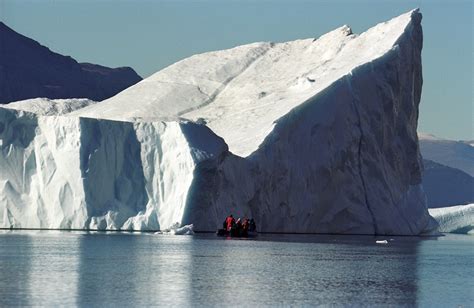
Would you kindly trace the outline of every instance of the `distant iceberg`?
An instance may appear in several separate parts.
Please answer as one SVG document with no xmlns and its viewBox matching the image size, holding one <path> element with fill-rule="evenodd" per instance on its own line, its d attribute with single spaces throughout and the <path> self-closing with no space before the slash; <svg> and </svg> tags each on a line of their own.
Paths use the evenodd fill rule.
<svg viewBox="0 0 474 308">
<path fill-rule="evenodd" d="M 466 205 L 462 205 L 442 208 L 429 209 L 430 215 L 434 217 L 439 224 L 439 231 L 445 233 L 473 234 L 474 234 L 474 204 L 470 204 Z"/>
</svg>

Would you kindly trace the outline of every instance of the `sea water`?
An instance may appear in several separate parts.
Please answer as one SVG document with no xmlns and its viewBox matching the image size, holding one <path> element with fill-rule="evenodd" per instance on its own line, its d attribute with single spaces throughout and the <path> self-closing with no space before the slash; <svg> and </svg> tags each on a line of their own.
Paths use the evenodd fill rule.
<svg viewBox="0 0 474 308">
<path fill-rule="evenodd" d="M 413 237 L 335 236 L 297 235 L 260 235 L 255 239 L 224 239 L 211 234 L 200 234 L 192 236 L 172 236 L 143 233 L 104 233 L 45 231 L 0 231 L 0 306 L 28 305 L 51 306 L 138 306 L 161 305 L 185 306 L 290 305 L 392 305 L 456 307 L 454 306 L 474 306 L 474 237 L 466 235 L 451 235 L 427 238 Z"/>
</svg>

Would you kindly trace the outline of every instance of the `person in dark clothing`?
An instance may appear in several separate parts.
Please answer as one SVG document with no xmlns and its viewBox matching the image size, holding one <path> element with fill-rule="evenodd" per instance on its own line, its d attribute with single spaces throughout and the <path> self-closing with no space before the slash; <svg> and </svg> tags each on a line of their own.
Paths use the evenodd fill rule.
<svg viewBox="0 0 474 308">
<path fill-rule="evenodd" d="M 249 226 L 249 219 L 246 217 L 245 217 L 242 223 L 242 226 L 243 228 L 248 230 Z"/>
<path fill-rule="evenodd" d="M 236 222 L 236 234 L 237 236 L 241 236 L 242 234 L 242 223 L 240 218 L 238 218 Z"/>
<path fill-rule="evenodd" d="M 249 219 L 246 217 L 245 217 L 242 224 L 242 236 L 246 237 L 248 236 L 249 226 Z"/>
<path fill-rule="evenodd" d="M 256 226 L 255 222 L 253 218 L 251 218 L 249 224 L 249 230 L 247 231 L 254 232 L 256 231 Z"/>
</svg>

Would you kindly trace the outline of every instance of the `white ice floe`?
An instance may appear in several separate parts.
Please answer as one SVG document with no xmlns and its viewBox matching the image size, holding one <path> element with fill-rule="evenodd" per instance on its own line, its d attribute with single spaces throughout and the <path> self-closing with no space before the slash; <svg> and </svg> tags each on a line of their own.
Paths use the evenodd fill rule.
<svg viewBox="0 0 474 308">
<path fill-rule="evenodd" d="M 436 219 L 439 224 L 438 230 L 441 232 L 446 233 L 474 234 L 474 204 L 470 204 L 466 205 L 462 205 L 442 208 L 429 209 L 429 213 Z"/>
<path fill-rule="evenodd" d="M 174 224 L 169 228 L 155 233 L 155 234 L 174 235 L 193 235 L 194 233 L 194 228 L 193 224 L 185 225 L 181 227 L 179 222 L 178 224 L 178 222 Z"/>
</svg>

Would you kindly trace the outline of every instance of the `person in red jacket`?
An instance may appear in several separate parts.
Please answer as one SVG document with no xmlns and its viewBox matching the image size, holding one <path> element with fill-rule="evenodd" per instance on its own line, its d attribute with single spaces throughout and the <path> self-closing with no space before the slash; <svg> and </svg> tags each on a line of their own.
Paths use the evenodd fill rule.
<svg viewBox="0 0 474 308">
<path fill-rule="evenodd" d="M 230 232 L 235 222 L 235 218 L 234 220 L 233 215 L 229 215 L 226 219 L 226 221 L 227 231 Z"/>
</svg>

